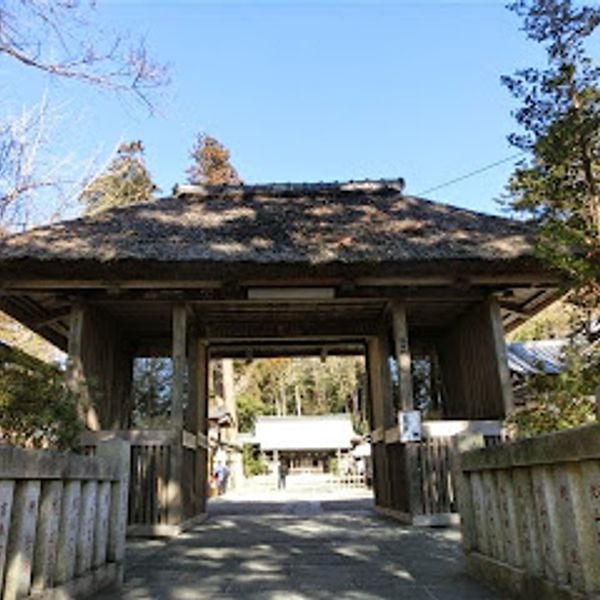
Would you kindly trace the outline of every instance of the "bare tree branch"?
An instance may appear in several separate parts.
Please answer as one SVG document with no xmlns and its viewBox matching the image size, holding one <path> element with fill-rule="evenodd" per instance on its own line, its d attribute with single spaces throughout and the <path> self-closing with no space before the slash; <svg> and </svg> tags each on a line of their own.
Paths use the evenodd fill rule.
<svg viewBox="0 0 600 600">
<path fill-rule="evenodd" d="M 54 220 L 65 211 L 78 205 L 78 195 L 89 180 L 99 172 L 97 156 L 90 156 L 82 160 L 74 147 L 73 151 L 57 157 L 50 140 L 56 141 L 58 132 L 64 133 L 67 120 L 62 107 L 51 109 L 45 96 L 40 103 L 0 122 L 0 230 L 7 232 L 24 229 L 32 225 Z M 76 126 L 70 113 L 69 124 Z"/>
<path fill-rule="evenodd" d="M 121 93 L 130 93 L 143 103 L 151 113 L 155 110 L 155 92 L 168 83 L 169 79 L 167 66 L 154 62 L 149 56 L 143 38 L 135 41 L 126 36 L 102 30 L 93 24 L 95 3 L 88 0 L 4 0 L 0 5 L 0 54 L 15 60 L 26 66 L 57 77 L 78 80 L 91 85 Z"/>
</svg>

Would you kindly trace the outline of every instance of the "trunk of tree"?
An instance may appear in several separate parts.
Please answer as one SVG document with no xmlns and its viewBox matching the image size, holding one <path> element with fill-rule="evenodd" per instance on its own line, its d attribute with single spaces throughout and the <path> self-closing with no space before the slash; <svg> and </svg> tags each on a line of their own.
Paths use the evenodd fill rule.
<svg viewBox="0 0 600 600">
<path fill-rule="evenodd" d="M 296 411 L 297 416 L 301 416 L 302 414 L 302 398 L 300 393 L 300 389 L 298 384 L 297 383 L 294 387 L 294 392 Z"/>
</svg>

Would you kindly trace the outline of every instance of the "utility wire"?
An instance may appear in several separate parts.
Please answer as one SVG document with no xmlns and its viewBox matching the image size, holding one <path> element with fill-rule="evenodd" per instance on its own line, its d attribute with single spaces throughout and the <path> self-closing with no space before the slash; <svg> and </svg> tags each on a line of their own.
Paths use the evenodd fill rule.
<svg viewBox="0 0 600 600">
<path fill-rule="evenodd" d="M 422 196 L 462 181 L 485 172 L 505 163 L 516 159 L 524 155 L 526 152 L 520 152 L 510 156 L 463 175 L 417 193 L 416 196 Z"/>
</svg>

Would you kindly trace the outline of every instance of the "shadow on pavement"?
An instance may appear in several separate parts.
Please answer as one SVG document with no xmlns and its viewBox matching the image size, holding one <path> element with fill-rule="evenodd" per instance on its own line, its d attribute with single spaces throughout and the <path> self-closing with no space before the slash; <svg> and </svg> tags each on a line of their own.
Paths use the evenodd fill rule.
<svg viewBox="0 0 600 600">
<path fill-rule="evenodd" d="M 206 599 L 323 600 L 327 599 L 372 600 L 399 598 L 419 600 L 498 600 L 500 596 L 469 579 L 465 573 L 459 533 L 456 529 L 431 530 L 408 527 L 375 515 L 371 498 L 291 498 L 257 501 L 223 497 L 210 502 L 208 521 L 175 539 L 138 541 L 129 543 L 125 584 L 122 590 L 97 595 L 95 600 L 158 598 L 167 600 Z"/>
</svg>

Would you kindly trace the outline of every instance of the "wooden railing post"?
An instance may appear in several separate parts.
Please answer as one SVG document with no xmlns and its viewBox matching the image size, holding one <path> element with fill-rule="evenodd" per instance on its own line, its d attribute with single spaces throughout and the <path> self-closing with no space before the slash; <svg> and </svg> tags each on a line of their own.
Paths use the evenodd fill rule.
<svg viewBox="0 0 600 600">
<path fill-rule="evenodd" d="M 53 567 L 55 563 L 58 541 L 58 528 L 60 520 L 61 503 L 63 491 L 63 482 L 59 480 L 52 480 L 43 483 L 40 502 L 38 531 L 36 536 L 35 555 L 32 588 L 36 590 L 44 589 L 52 586 L 54 582 L 54 572 Z"/>
<path fill-rule="evenodd" d="M 27 596 L 30 590 L 34 552 L 35 534 L 37 525 L 38 507 L 40 495 L 40 481 L 24 481 L 17 484 L 14 498 L 13 511 L 9 541 L 9 559 L 6 567 L 3 600 L 11 600 Z"/>
<path fill-rule="evenodd" d="M 109 561 L 122 564 L 124 556 L 127 521 L 130 463 L 130 444 L 115 437 L 109 440 L 99 442 L 97 448 L 96 455 L 118 463 L 118 480 L 112 483 L 108 533 L 108 539 L 107 556 Z"/>
<path fill-rule="evenodd" d="M 477 547 L 477 530 L 474 515 L 473 497 L 470 488 L 470 481 L 463 472 L 461 466 L 461 453 L 474 449 L 484 447 L 484 439 L 483 435 L 477 434 L 469 434 L 465 435 L 459 435 L 452 438 L 452 470 L 454 485 L 455 499 L 458 511 L 461 515 L 461 527 L 464 551 L 469 552 Z"/>
</svg>

